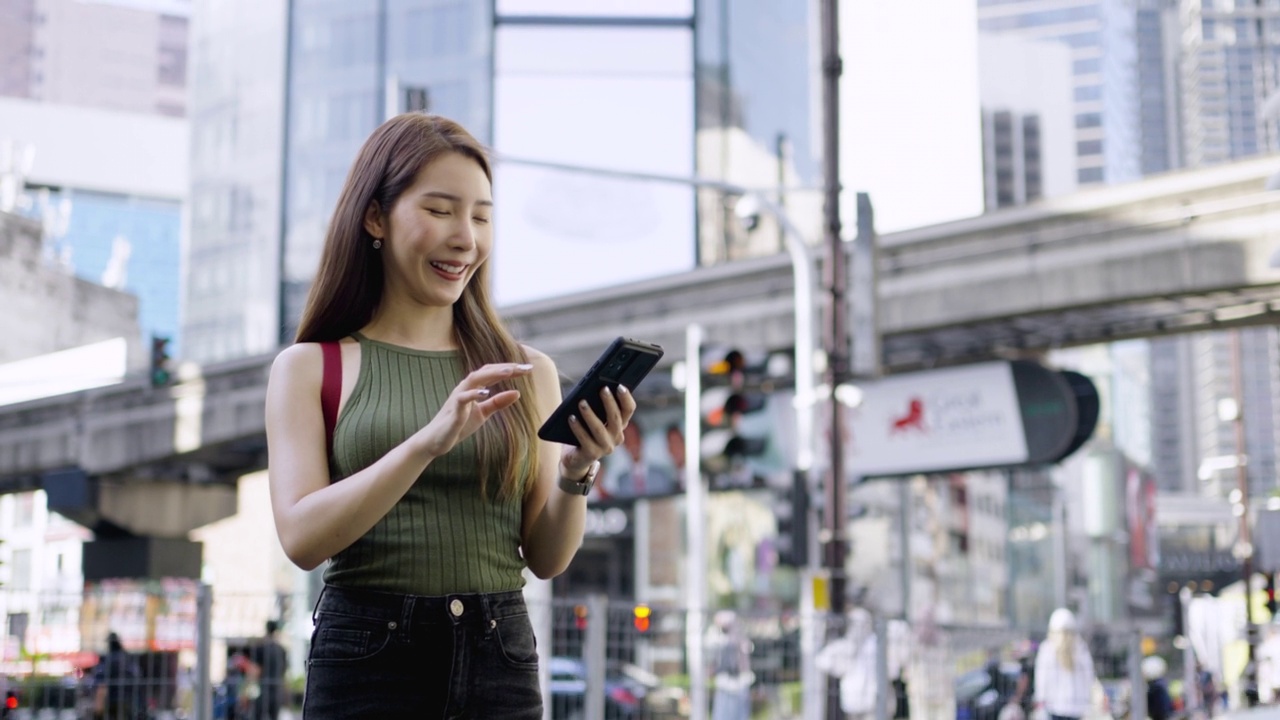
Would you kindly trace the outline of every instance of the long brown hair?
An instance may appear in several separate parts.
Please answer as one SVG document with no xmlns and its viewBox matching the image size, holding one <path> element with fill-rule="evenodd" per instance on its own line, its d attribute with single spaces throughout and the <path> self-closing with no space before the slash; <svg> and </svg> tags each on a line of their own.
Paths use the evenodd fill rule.
<svg viewBox="0 0 1280 720">
<path fill-rule="evenodd" d="M 372 202 L 386 215 L 427 166 L 445 154 L 458 153 L 477 162 L 491 183 L 492 171 L 483 146 L 458 123 L 435 114 L 408 113 L 391 118 L 374 131 L 359 151 L 344 185 L 328 227 L 318 271 L 301 318 L 295 342 L 337 341 L 369 324 L 381 302 L 385 284 L 384 266 L 363 221 Z M 488 495 L 487 479 L 498 470 L 502 479 L 497 495 L 505 498 L 533 486 L 527 482 L 538 466 L 536 397 L 532 380 L 527 375 L 503 384 L 521 391 L 520 402 L 488 420 L 478 434 L 481 492 Z M 490 292 L 490 270 L 487 262 L 480 264 L 453 308 L 455 338 L 467 373 L 487 363 L 528 361 L 523 348 L 516 342 L 493 307 Z"/>
</svg>

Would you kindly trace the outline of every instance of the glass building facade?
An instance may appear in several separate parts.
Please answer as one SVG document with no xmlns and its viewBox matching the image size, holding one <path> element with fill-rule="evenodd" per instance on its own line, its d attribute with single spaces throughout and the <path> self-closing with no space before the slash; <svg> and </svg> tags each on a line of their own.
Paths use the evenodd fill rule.
<svg viewBox="0 0 1280 720">
<path fill-rule="evenodd" d="M 455 118 L 487 144 L 491 87 L 492 19 L 489 3 L 429 0 L 294 0 L 290 3 L 287 95 L 287 130 L 284 161 L 285 182 L 281 292 L 283 297 L 281 342 L 291 340 L 318 262 L 329 218 L 352 162 L 365 138 L 386 118 L 404 109 L 397 96 L 406 86 L 425 90 L 425 110 Z"/>
<path fill-rule="evenodd" d="M 179 201 L 146 198 L 81 190 L 32 191 L 29 215 L 46 218 L 46 252 L 77 277 L 136 295 L 139 300 L 139 323 L 144 341 L 148 335 L 171 337 L 170 351 L 176 355 L 182 352 L 179 341 L 180 261 L 179 241 L 182 227 L 182 207 Z"/>
<path fill-rule="evenodd" d="M 1077 177 L 1080 184 L 1134 180 L 1140 177 L 1143 141 L 1139 120 L 1137 18 L 1132 7 L 1124 0 L 978 0 L 979 27 L 982 32 L 1013 33 L 1029 39 L 1059 41 L 1071 47 L 1074 79 L 1073 95 L 1077 146 Z"/>
<path fill-rule="evenodd" d="M 198 1 L 193 46 L 193 156 L 191 272 L 184 319 L 192 357 L 204 362 L 266 351 L 291 340 L 316 269 L 330 215 L 360 144 L 390 114 L 422 108 L 458 120 L 496 153 L 496 224 L 503 250 L 495 256 L 495 297 L 504 305 L 661 275 L 732 257 L 781 250 L 779 231 L 769 218 L 745 228 L 720 192 L 699 197 L 685 184 L 641 181 L 537 167 L 537 161 L 686 178 L 697 174 L 758 188 L 809 183 L 818 173 L 810 73 L 812 18 L 807 3 L 670 0 L 626 8 L 565 0 L 502 0 L 492 3 L 439 0 L 293 0 L 277 11 Z M 820 193 L 808 198 L 784 198 L 800 225 L 820 223 Z M 631 247 L 636 263 L 608 262 Z M 263 68 L 250 79 L 250 62 Z"/>
</svg>

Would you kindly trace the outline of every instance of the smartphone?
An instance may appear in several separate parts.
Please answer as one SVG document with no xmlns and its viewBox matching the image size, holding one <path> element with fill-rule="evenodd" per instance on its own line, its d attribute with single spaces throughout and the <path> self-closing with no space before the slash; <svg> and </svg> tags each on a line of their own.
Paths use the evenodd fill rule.
<svg viewBox="0 0 1280 720">
<path fill-rule="evenodd" d="M 597 417 L 605 418 L 604 404 L 600 394 L 603 388 L 608 387 L 613 390 L 622 385 L 633 391 L 655 366 L 665 352 L 661 346 L 628 338 L 618 337 L 612 342 L 573 388 L 568 392 L 563 401 L 538 431 L 538 436 L 544 440 L 577 446 L 579 442 L 570 429 L 568 417 L 580 413 L 578 403 L 585 399 Z"/>
</svg>

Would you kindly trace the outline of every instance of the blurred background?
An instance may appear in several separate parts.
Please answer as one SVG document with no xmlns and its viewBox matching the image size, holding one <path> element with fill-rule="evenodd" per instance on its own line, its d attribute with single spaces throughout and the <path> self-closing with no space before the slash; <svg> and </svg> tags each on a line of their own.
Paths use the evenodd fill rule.
<svg viewBox="0 0 1280 720">
<path fill-rule="evenodd" d="M 550 717 L 706 717 L 715 653 L 731 637 L 747 639 L 752 718 L 825 717 L 816 655 L 847 609 L 866 610 L 880 639 L 879 715 L 994 720 L 1056 607 L 1074 609 L 1091 644 L 1110 716 L 1143 717 L 1141 659 L 1160 656 L 1182 712 L 1200 717 L 1280 700 L 1280 631 L 1271 623 L 1280 558 L 1280 336 L 1280 0 L 0 0 L 0 501 L 0 682 L 12 717 L 82 717 L 112 631 L 141 665 L 134 689 L 150 717 L 266 717 L 240 700 L 240 660 L 261 649 L 266 621 L 277 621 L 288 660 L 282 717 L 298 711 L 320 575 L 292 567 L 278 546 L 268 501 L 262 407 L 270 360 L 292 340 L 337 195 L 360 143 L 388 116 L 422 110 L 458 119 L 495 154 L 494 297 L 518 338 L 552 355 L 571 382 L 617 334 L 661 343 L 668 354 L 636 394 L 642 407 L 591 498 L 587 538 L 568 572 L 547 584 L 530 578 Z M 692 445 L 701 464 L 695 500 L 685 473 Z M 836 93 L 823 96 L 833 54 L 843 62 Z M 685 408 L 689 387 L 701 388 L 696 428 Z M 841 185 L 838 207 L 823 204 L 833 178 Z"/>
</svg>

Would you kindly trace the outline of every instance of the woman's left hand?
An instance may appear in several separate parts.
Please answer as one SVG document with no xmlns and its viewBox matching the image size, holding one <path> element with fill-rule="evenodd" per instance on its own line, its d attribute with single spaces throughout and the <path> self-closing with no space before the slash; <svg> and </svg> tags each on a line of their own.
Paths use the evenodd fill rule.
<svg viewBox="0 0 1280 720">
<path fill-rule="evenodd" d="M 579 443 L 577 447 L 565 445 L 561 459 L 561 471 L 566 477 L 575 478 L 585 475 L 593 463 L 610 454 L 623 440 L 623 433 L 636 409 L 636 402 L 628 389 L 619 385 L 616 393 L 606 388 L 600 390 L 605 412 L 605 418 L 599 418 L 585 401 L 580 403 L 577 414 L 570 418 L 570 428 Z"/>
</svg>

